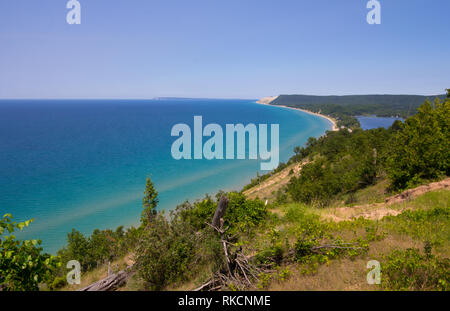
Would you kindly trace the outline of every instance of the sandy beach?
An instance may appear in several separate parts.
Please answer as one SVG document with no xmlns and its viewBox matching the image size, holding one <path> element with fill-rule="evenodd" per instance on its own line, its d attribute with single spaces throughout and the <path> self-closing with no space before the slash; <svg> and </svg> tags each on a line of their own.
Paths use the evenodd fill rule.
<svg viewBox="0 0 450 311">
<path fill-rule="evenodd" d="M 307 110 L 304 109 L 291 107 L 283 105 L 272 105 L 271 103 L 279 97 L 277 96 L 273 96 L 275 97 L 266 97 L 256 101 L 256 103 L 261 104 L 274 106 L 278 107 L 282 107 L 290 109 L 299 110 L 303 112 L 311 114 L 327 119 L 332 125 L 332 131 L 338 131 L 339 129 L 337 125 L 337 121 L 329 116 L 317 113 Z"/>
</svg>

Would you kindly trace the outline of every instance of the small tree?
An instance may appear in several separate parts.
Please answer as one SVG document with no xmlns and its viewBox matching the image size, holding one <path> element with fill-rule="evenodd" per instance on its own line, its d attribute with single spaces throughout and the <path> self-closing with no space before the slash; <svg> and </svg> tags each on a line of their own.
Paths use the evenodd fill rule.
<svg viewBox="0 0 450 311">
<path fill-rule="evenodd" d="M 450 88 L 445 90 L 447 91 L 447 98 L 450 98 Z"/>
<path fill-rule="evenodd" d="M 146 182 L 146 186 L 144 194 L 143 203 L 143 210 L 141 219 L 141 223 L 145 226 L 147 226 L 155 216 L 156 214 L 156 208 L 159 202 L 158 195 L 158 193 L 154 187 L 153 183 L 149 177 L 147 177 Z"/>
</svg>

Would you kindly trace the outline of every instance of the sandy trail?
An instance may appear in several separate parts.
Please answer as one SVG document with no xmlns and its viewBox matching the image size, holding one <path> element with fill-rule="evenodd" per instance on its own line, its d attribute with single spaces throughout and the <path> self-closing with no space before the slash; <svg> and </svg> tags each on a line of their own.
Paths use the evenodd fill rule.
<svg viewBox="0 0 450 311">
<path fill-rule="evenodd" d="M 344 207 L 331 209 L 326 213 L 322 214 L 322 217 L 336 222 L 351 220 L 361 217 L 372 220 L 379 220 L 387 216 L 396 216 L 409 209 L 406 207 L 402 210 L 391 208 L 392 205 L 410 201 L 410 200 L 428 192 L 444 189 L 450 190 L 450 178 L 447 179 L 437 182 L 432 183 L 407 190 L 399 194 L 386 198 L 385 203 L 379 203 L 348 207 Z"/>
</svg>

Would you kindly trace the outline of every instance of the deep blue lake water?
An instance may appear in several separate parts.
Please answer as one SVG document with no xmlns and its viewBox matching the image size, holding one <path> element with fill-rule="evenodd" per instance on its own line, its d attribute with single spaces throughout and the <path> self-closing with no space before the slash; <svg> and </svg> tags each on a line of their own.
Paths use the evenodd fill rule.
<svg viewBox="0 0 450 311">
<path fill-rule="evenodd" d="M 361 128 L 365 130 L 369 129 L 373 129 L 381 127 L 387 128 L 391 126 L 396 120 L 405 121 L 401 118 L 391 117 L 385 117 L 365 116 L 358 116 L 356 117 L 361 124 Z"/>
<path fill-rule="evenodd" d="M 0 101 L 0 214 L 12 213 L 18 221 L 34 218 L 35 222 L 18 237 L 42 239 L 45 250 L 53 253 L 66 243 L 66 234 L 73 228 L 90 235 L 94 229 L 114 229 L 120 225 L 129 226 L 138 224 L 142 208 L 142 199 L 146 176 L 151 177 L 159 193 L 161 209 L 172 209 L 187 199 L 191 201 L 202 197 L 207 193 L 214 194 L 219 190 L 239 190 L 255 176 L 260 167 L 260 160 L 174 160 L 171 155 L 171 145 L 176 138 L 170 136 L 172 126 L 178 123 L 186 123 L 192 127 L 194 114 L 203 116 L 203 124 L 218 123 L 225 128 L 225 124 L 280 123 L 280 161 L 286 161 L 293 153 L 293 147 L 303 145 L 310 136 L 319 137 L 332 126 L 323 118 L 285 108 L 260 105 L 248 100 L 66 100 Z"/>
</svg>

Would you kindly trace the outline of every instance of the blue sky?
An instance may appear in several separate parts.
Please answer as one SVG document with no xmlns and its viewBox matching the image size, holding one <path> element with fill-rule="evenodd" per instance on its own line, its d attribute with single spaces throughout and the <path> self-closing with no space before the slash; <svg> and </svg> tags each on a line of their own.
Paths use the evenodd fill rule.
<svg viewBox="0 0 450 311">
<path fill-rule="evenodd" d="M 82 25 L 70 25 L 66 23 L 66 0 L 0 0 L 0 98 L 148 98 L 164 96 L 234 98 L 254 98 L 282 94 L 342 95 L 347 94 L 421 94 L 430 95 L 444 92 L 450 85 L 450 0 L 380 0 L 382 8 L 382 25 L 368 25 L 366 21 L 366 0 L 135 0 L 79 0 L 82 7 Z"/>
</svg>

